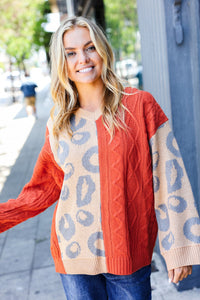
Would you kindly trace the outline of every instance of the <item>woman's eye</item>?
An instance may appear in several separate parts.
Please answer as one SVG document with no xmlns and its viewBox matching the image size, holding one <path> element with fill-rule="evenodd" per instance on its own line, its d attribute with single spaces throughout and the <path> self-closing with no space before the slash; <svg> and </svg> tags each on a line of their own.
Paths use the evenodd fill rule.
<svg viewBox="0 0 200 300">
<path fill-rule="evenodd" d="M 94 47 L 93 45 L 89 47 L 85 50 L 88 52 L 92 52 L 96 50 L 95 45 Z"/>
<path fill-rule="evenodd" d="M 69 52 L 65 54 L 67 55 L 65 56 L 69 57 L 73 57 L 75 54 L 75 52 Z"/>
</svg>

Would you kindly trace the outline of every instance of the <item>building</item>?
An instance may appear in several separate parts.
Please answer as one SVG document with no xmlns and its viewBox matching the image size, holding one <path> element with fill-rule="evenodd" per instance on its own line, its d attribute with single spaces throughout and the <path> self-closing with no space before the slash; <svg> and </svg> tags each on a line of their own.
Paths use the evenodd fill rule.
<svg viewBox="0 0 200 300">
<path fill-rule="evenodd" d="M 171 121 L 171 125 L 179 145 L 183 159 L 191 184 L 195 199 L 195 203 L 200 215 L 200 140 L 199 136 L 200 130 L 200 29 L 200 0 L 137 0 L 139 25 L 141 37 L 141 43 L 143 70 L 144 89 L 151 92 L 164 110 Z M 195 266 L 191 277 L 187 279 L 187 284 L 180 282 L 179 290 L 196 287 L 200 287 L 199 276 L 200 266 Z M 196 238 L 200 241 L 200 235 Z M 200 220 L 197 226 L 200 226 Z"/>
<path fill-rule="evenodd" d="M 103 0 L 49 0 L 50 2 L 52 12 L 60 12 L 61 21 L 64 17 L 73 15 L 82 16 L 80 15 L 89 17 L 93 19 L 104 29 L 105 29 L 104 7 L 104 5 Z"/>
</svg>

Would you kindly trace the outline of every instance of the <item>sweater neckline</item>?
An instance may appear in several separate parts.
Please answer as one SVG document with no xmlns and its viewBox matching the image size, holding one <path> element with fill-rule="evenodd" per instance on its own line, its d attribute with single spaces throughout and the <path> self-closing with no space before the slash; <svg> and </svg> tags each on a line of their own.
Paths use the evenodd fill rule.
<svg viewBox="0 0 200 300">
<path fill-rule="evenodd" d="M 80 118 L 89 119 L 87 120 L 93 121 L 97 121 L 100 117 L 101 115 L 102 117 L 102 109 L 100 107 L 98 108 L 94 111 L 89 111 L 80 107 L 79 108 L 76 112 L 75 115 L 79 117 Z M 137 91 L 137 89 L 134 89 L 130 87 L 126 87 L 124 90 L 125 93 L 131 93 L 131 95 L 133 91 Z M 123 97 L 124 99 L 125 95 L 123 95 Z M 123 99 L 121 100 L 123 101 Z"/>
<path fill-rule="evenodd" d="M 94 111 L 89 111 L 82 108 L 79 108 L 76 112 L 75 114 L 80 118 L 88 119 L 88 120 L 92 121 L 96 121 L 102 114 L 102 110 L 99 108 Z"/>
</svg>

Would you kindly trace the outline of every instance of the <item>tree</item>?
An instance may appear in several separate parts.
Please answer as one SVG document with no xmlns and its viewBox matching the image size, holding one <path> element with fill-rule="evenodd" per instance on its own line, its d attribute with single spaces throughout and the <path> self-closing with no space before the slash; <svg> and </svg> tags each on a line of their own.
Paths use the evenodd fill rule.
<svg viewBox="0 0 200 300">
<path fill-rule="evenodd" d="M 134 53 L 135 48 L 136 36 L 138 29 L 137 13 L 137 9 L 136 0 L 104 0 L 105 7 L 106 25 L 106 32 L 109 39 L 114 50 L 117 60 L 125 56 L 129 56 Z"/>
<path fill-rule="evenodd" d="M 33 42 L 37 51 L 40 47 L 44 47 L 45 50 L 48 63 L 50 62 L 49 51 L 49 46 L 50 40 L 52 33 L 50 32 L 45 31 L 44 26 L 44 24 L 48 22 L 48 14 L 51 13 L 50 4 L 48 0 L 45 0 L 43 1 L 37 5 L 36 17 L 36 21 L 34 25 L 34 29 Z"/>
<path fill-rule="evenodd" d="M 37 11 L 40 4 L 45 1 L 39 0 L 22 0 L 1 0 L 0 3 L 1 18 L 0 27 L 0 45 L 6 52 L 10 57 L 15 59 L 20 69 L 25 69 L 24 60 L 30 57 L 32 53 L 33 46 L 35 41 L 34 37 L 36 34 L 35 30 L 40 31 L 39 27 L 36 26 L 37 22 L 38 13 Z"/>
</svg>

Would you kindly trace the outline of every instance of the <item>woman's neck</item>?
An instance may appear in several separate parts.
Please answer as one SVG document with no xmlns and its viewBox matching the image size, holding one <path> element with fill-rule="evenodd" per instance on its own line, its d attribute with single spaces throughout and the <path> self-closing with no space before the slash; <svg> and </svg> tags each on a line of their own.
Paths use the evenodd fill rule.
<svg viewBox="0 0 200 300">
<path fill-rule="evenodd" d="M 98 108 L 102 108 L 103 103 L 104 91 L 104 85 L 96 87 L 95 88 L 88 85 L 86 87 L 86 85 L 83 87 L 78 89 L 78 96 L 81 109 L 82 108 L 89 111 L 94 111 L 98 109 Z"/>
</svg>

